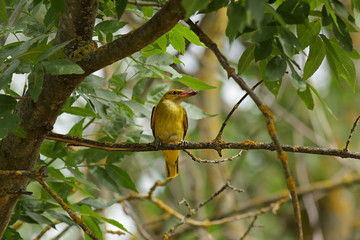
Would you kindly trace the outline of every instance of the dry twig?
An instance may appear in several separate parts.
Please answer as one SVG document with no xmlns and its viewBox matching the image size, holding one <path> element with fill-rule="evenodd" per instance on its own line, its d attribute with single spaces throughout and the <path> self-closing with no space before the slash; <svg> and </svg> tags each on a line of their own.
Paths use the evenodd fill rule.
<svg viewBox="0 0 360 240">
<path fill-rule="evenodd" d="M 347 140 L 346 143 L 344 150 L 346 152 L 348 151 L 348 147 L 350 143 L 352 136 L 352 135 L 355 130 L 356 126 L 357 126 L 360 119 L 360 114 L 355 121 L 349 135 Z"/>
<path fill-rule="evenodd" d="M 285 175 L 288 188 L 290 192 L 295 216 L 297 227 L 298 235 L 298 239 L 301 240 L 303 239 L 303 235 L 301 215 L 300 206 L 298 198 L 296 192 L 296 185 L 293 177 L 292 177 L 288 163 L 288 158 L 287 154 L 283 151 L 276 133 L 274 122 L 274 118 L 272 114 L 266 105 L 262 103 L 262 102 L 251 88 L 247 85 L 245 81 L 235 73 L 235 69 L 230 66 L 227 60 L 224 56 L 220 51 L 215 43 L 194 23 L 190 19 L 187 22 L 191 29 L 199 38 L 216 56 L 218 60 L 223 67 L 227 71 L 228 77 L 232 77 L 236 81 L 240 87 L 248 93 L 258 107 L 262 114 L 264 115 L 267 126 L 268 132 L 275 146 L 276 150 L 278 154 L 278 157 L 282 164 Z"/>
</svg>

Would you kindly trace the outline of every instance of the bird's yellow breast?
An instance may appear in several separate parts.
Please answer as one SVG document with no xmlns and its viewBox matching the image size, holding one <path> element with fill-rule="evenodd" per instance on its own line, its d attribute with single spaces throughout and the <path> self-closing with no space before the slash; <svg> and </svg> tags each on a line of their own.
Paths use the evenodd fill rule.
<svg viewBox="0 0 360 240">
<path fill-rule="evenodd" d="M 158 104 L 154 112 L 154 127 L 155 125 L 154 133 L 155 137 L 159 139 L 162 143 L 177 142 L 183 140 L 184 130 L 184 111 L 185 111 L 181 105 L 173 102 L 174 101 L 165 101 Z"/>
</svg>

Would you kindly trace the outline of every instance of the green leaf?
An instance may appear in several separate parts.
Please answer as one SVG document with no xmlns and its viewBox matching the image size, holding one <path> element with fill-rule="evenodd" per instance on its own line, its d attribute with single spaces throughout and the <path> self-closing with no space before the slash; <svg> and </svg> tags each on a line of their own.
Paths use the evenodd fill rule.
<svg viewBox="0 0 360 240">
<path fill-rule="evenodd" d="M 281 29 L 279 35 L 279 39 L 283 50 L 286 55 L 287 56 L 291 59 L 292 59 L 296 49 L 300 51 L 303 49 L 300 43 L 297 38 L 296 38 L 292 32 Z"/>
<path fill-rule="evenodd" d="M 350 15 L 346 8 L 340 1 L 336 0 L 331 0 L 333 4 L 334 8 L 336 11 L 336 13 L 345 19 L 349 20 L 350 22 L 354 22 L 354 18 Z"/>
<path fill-rule="evenodd" d="M 115 9 L 117 14 L 117 18 L 119 21 L 124 12 L 126 8 L 128 1 L 129 0 L 115 0 Z"/>
<path fill-rule="evenodd" d="M 239 33 L 242 33 L 246 25 L 246 10 L 244 6 L 239 2 L 231 2 L 227 9 L 228 22 L 226 30 L 226 34 L 229 38 L 230 42 L 232 42 L 236 37 Z"/>
<path fill-rule="evenodd" d="M 217 88 L 206 83 L 198 79 L 188 75 L 183 74 L 181 79 L 176 79 L 174 80 L 180 82 L 189 87 L 193 89 L 202 90 L 207 90 Z"/>
<path fill-rule="evenodd" d="M 182 0 L 182 5 L 185 9 L 186 10 L 185 19 L 186 20 L 197 11 L 206 7 L 210 1 L 211 0 Z"/>
<path fill-rule="evenodd" d="M 21 138 L 25 138 L 27 137 L 27 133 L 19 126 L 16 131 L 13 132 L 13 134 Z"/>
<path fill-rule="evenodd" d="M 261 23 L 263 19 L 265 11 L 266 1 L 264 0 L 247 0 L 247 6 L 255 20 L 255 21 L 258 27 Z"/>
<path fill-rule="evenodd" d="M 83 199 L 78 203 L 80 203 L 99 209 L 104 209 L 109 207 L 116 203 L 117 203 L 117 199 L 112 199 L 108 201 L 103 200 L 105 199 L 99 198 L 92 198 L 88 197 L 84 199 Z"/>
<path fill-rule="evenodd" d="M 169 39 L 170 43 L 174 48 L 176 50 L 183 55 L 185 51 L 185 41 L 183 35 L 176 31 L 170 31 L 169 34 Z"/>
<path fill-rule="evenodd" d="M 23 239 L 18 232 L 18 231 L 10 227 L 7 227 L 4 233 L 3 238 L 5 240 L 23 240 Z"/>
<path fill-rule="evenodd" d="M 319 20 L 317 20 L 308 24 L 300 24 L 296 25 L 296 27 L 298 39 L 303 49 L 310 45 L 310 44 L 313 40 L 319 33 L 321 29 L 321 24 Z"/>
<path fill-rule="evenodd" d="M 103 235 L 101 230 L 98 224 L 92 217 L 84 216 L 82 214 L 81 218 L 83 222 L 84 222 L 86 226 L 88 226 L 93 233 L 97 238 L 97 239 L 101 240 L 103 239 Z M 84 235 L 86 240 L 90 240 L 93 238 L 91 238 L 86 234 Z"/>
<path fill-rule="evenodd" d="M 6 4 L 5 0 L 0 0 L 0 19 L 4 21 L 5 25 L 9 24 L 8 23 L 8 21 L 6 9 Z"/>
<path fill-rule="evenodd" d="M 297 91 L 301 91 L 301 92 L 306 90 L 306 86 L 307 86 L 306 82 L 299 76 L 297 72 L 293 70 L 291 76 L 292 77 L 291 80 L 292 80 L 291 82 L 293 85 L 297 90 Z"/>
<path fill-rule="evenodd" d="M 303 79 L 305 80 L 312 76 L 318 69 L 322 62 L 325 56 L 325 49 L 321 40 L 318 36 L 311 42 L 310 47 L 310 51 L 307 60 L 305 64 L 304 69 Z"/>
<path fill-rule="evenodd" d="M 270 39 L 277 33 L 277 27 L 275 26 L 263 26 L 254 32 L 254 33 L 251 38 L 251 41 L 256 43 L 260 43 Z"/>
<path fill-rule="evenodd" d="M 78 123 L 74 124 L 74 125 L 70 130 L 68 134 L 70 136 L 75 136 L 82 137 L 83 129 L 84 119 L 81 119 Z"/>
<path fill-rule="evenodd" d="M 45 59 L 50 57 L 56 54 L 60 56 L 62 55 L 65 56 L 64 52 L 63 54 L 61 50 L 61 49 L 67 45 L 71 40 L 69 40 L 60 44 L 50 47 L 47 45 L 46 44 L 43 48 L 45 49 L 46 47 L 46 50 L 42 52 L 42 53 L 38 55 L 37 60 L 39 62 L 45 60 Z M 30 51 L 32 50 L 34 49 L 30 49 Z M 36 47 L 35 49 L 37 50 Z"/>
<path fill-rule="evenodd" d="M 354 14 L 355 22 L 356 26 L 359 27 L 360 27 L 360 5 L 358 0 L 356 1 L 351 1 L 352 3 L 352 9 Z M 354 3 L 355 2 L 357 3 Z"/>
<path fill-rule="evenodd" d="M 245 71 L 250 64 L 254 58 L 254 53 L 256 46 L 254 43 L 253 45 L 249 46 L 243 53 L 239 60 L 238 65 L 238 73 L 239 75 Z"/>
<path fill-rule="evenodd" d="M 310 91 L 308 85 L 304 91 L 297 91 L 298 94 L 307 107 L 308 109 L 313 110 L 314 106 L 314 102 Z"/>
<path fill-rule="evenodd" d="M 159 65 L 169 65 L 173 63 L 175 58 L 176 57 L 172 55 L 167 53 L 159 53 L 161 54 L 156 54 L 149 56 L 146 60 L 146 64 L 158 66 Z"/>
<path fill-rule="evenodd" d="M 19 116 L 16 115 L 9 112 L 4 112 L 0 113 L 0 138 L 2 138 L 6 136 L 8 134 L 13 132 L 17 130 L 21 120 Z"/>
<path fill-rule="evenodd" d="M 199 11 L 201 13 L 207 13 L 215 11 L 223 7 L 227 6 L 230 0 L 212 0 L 205 8 Z"/>
<path fill-rule="evenodd" d="M 16 107 L 17 103 L 17 101 L 13 97 L 1 94 L 0 95 L 0 113 L 11 111 Z"/>
<path fill-rule="evenodd" d="M 35 102 L 36 102 L 41 93 L 43 84 L 44 76 L 43 68 L 35 67 L 33 71 L 31 73 L 28 78 L 29 86 L 29 91 L 30 95 Z"/>
<path fill-rule="evenodd" d="M 310 6 L 307 2 L 295 0 L 286 0 L 288 1 L 284 1 L 277 9 L 276 12 L 280 14 L 284 21 L 288 24 L 300 24 L 306 21 L 310 10 Z"/>
<path fill-rule="evenodd" d="M 97 166 L 90 166 L 89 169 L 90 173 L 96 178 L 98 182 L 107 188 L 112 192 L 115 192 L 119 194 L 122 194 L 120 189 L 118 185 L 115 181 L 109 174 L 105 169 Z M 99 160 L 101 160 L 100 158 Z"/>
<path fill-rule="evenodd" d="M 54 228 L 55 228 L 55 226 L 53 222 L 49 219 L 44 216 L 34 212 L 27 210 L 26 209 L 25 214 L 28 216 L 33 220 L 39 224 L 45 224 L 50 226 Z"/>
<path fill-rule="evenodd" d="M 211 117 L 213 117 L 217 115 L 213 115 L 205 113 L 199 108 L 196 106 L 192 104 L 184 102 L 182 102 L 182 104 L 186 110 L 187 114 L 189 119 L 195 119 L 195 120 Z"/>
<path fill-rule="evenodd" d="M 106 20 L 100 22 L 94 27 L 94 31 L 98 33 L 101 32 L 105 33 L 105 35 L 109 33 L 113 33 L 117 31 L 127 25 L 127 23 L 125 22 L 120 22 L 117 20 Z"/>
<path fill-rule="evenodd" d="M 36 63 L 37 59 L 40 55 L 41 54 L 45 51 L 49 49 L 51 47 L 48 45 L 39 45 L 35 47 L 30 49 L 24 53 L 19 56 L 18 59 L 23 59 L 28 61 L 32 63 Z"/>
<path fill-rule="evenodd" d="M 104 220 L 104 221 L 109 223 L 120 229 L 129 233 L 128 231 L 123 225 L 116 221 L 112 219 L 106 218 L 102 216 L 98 213 L 93 211 L 90 206 L 85 205 L 81 205 L 80 210 L 81 213 L 83 214 L 87 214 L 97 219 L 99 219 Z"/>
<path fill-rule="evenodd" d="M 286 65 L 286 60 L 279 56 L 274 56 L 269 62 L 266 67 L 266 79 L 269 81 L 275 81 L 281 79 L 284 74 L 286 70 L 287 64 Z"/>
<path fill-rule="evenodd" d="M 343 78 L 349 85 L 353 91 L 354 93 L 355 91 L 356 77 L 356 70 L 355 65 L 352 59 L 351 60 L 351 55 L 347 52 L 343 50 L 342 46 L 334 39 L 330 39 L 330 41 L 329 41 L 333 48 L 338 58 L 336 58 L 337 64 L 337 68 L 339 76 Z"/>
<path fill-rule="evenodd" d="M 176 24 L 172 30 L 172 31 L 176 32 L 180 34 L 187 39 L 187 40 L 196 45 L 199 46 L 205 47 L 201 42 L 199 38 L 189 27 L 181 25 L 182 24 Z"/>
<path fill-rule="evenodd" d="M 144 92 L 146 85 L 147 79 L 143 78 L 138 81 L 137 82 L 133 88 L 132 96 L 132 100 L 133 99 L 139 102 L 143 103 L 144 101 L 140 99 L 140 98 Z"/>
<path fill-rule="evenodd" d="M 77 64 L 72 61 L 65 59 L 54 59 L 52 60 L 46 61 L 42 63 L 42 64 L 49 73 L 55 75 L 78 74 L 83 74 L 84 72 L 84 70 Z"/>
<path fill-rule="evenodd" d="M 282 82 L 282 79 L 280 79 L 276 81 L 269 81 L 265 79 L 264 78 L 264 83 L 265 85 L 272 94 L 276 97 L 277 95 Z"/>
<path fill-rule="evenodd" d="M 255 48 L 254 53 L 255 61 L 263 60 L 264 59 L 268 57 L 271 53 L 273 48 L 272 43 L 273 45 L 273 39 L 269 39 L 269 40 L 259 43 L 257 43 Z"/>
<path fill-rule="evenodd" d="M 65 107 L 61 110 L 64 112 L 70 114 L 86 117 L 90 117 L 99 118 L 99 116 L 90 109 L 85 108 L 81 107 Z"/>
<path fill-rule="evenodd" d="M 67 155 L 66 144 L 64 143 L 58 142 L 54 142 L 46 141 L 42 144 L 41 148 L 40 153 L 45 156 L 51 158 L 58 158 L 63 157 Z"/>
<path fill-rule="evenodd" d="M 14 60 L 16 61 L 11 62 L 8 68 L 4 71 L 0 77 L 0 89 L 1 89 L 11 81 L 12 76 L 18 66 L 19 66 L 20 62 L 19 60 Z"/>
<path fill-rule="evenodd" d="M 155 86 L 149 91 L 147 99 L 149 100 L 147 101 L 154 103 L 158 103 L 162 97 L 170 88 L 169 84 L 163 83 L 165 84 L 159 84 Z"/>
<path fill-rule="evenodd" d="M 330 69 L 334 77 L 340 85 L 340 77 L 344 78 L 354 92 L 355 90 L 356 70 L 353 62 L 349 54 L 342 49 L 338 42 L 333 39 L 329 40 L 328 41 L 327 37 L 321 34 L 320 36 L 324 44 L 326 52 L 326 55 Z"/>
<path fill-rule="evenodd" d="M 137 192 L 138 192 L 135 185 L 128 174 L 123 170 L 121 168 L 111 164 L 107 164 L 105 167 L 105 168 L 108 173 L 112 178 L 118 185 L 134 191 Z"/>
<path fill-rule="evenodd" d="M 307 84 L 307 86 L 318 98 L 327 111 L 336 119 L 337 119 L 335 115 L 333 113 L 331 109 L 322 98 L 318 92 L 314 87 L 309 84 Z"/>
<path fill-rule="evenodd" d="M 338 25 L 333 24 L 333 31 L 336 38 L 345 51 L 351 53 L 353 46 L 352 39 L 350 35 L 344 22 L 338 17 L 337 16 L 337 21 Z"/>
</svg>

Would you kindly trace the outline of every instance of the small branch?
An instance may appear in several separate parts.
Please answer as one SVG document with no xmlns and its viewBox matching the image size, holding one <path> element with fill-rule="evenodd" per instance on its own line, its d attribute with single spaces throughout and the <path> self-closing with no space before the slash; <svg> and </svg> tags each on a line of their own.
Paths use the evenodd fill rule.
<svg viewBox="0 0 360 240">
<path fill-rule="evenodd" d="M 24 223 L 24 222 L 20 220 L 21 221 L 16 222 L 16 223 L 13 227 L 14 230 L 18 230 Z"/>
<path fill-rule="evenodd" d="M 150 188 L 148 195 L 150 199 L 153 197 L 153 194 L 155 190 L 158 186 L 164 186 L 172 180 L 172 178 L 168 178 L 163 182 L 162 182 L 159 180 L 156 181 L 154 185 Z"/>
<path fill-rule="evenodd" d="M 83 222 L 77 215 L 77 214 L 73 212 L 67 204 L 63 201 L 61 197 L 56 194 L 43 180 L 41 177 L 37 177 L 36 179 L 42 186 L 58 203 L 68 214 L 84 231 L 87 235 L 88 235 L 94 240 L 98 240 L 98 239 L 94 234 Z"/>
<path fill-rule="evenodd" d="M 128 4 L 139 6 L 147 6 L 162 7 L 166 4 L 164 3 L 148 2 L 136 1 L 137 0 L 133 1 L 128 1 Z"/>
<path fill-rule="evenodd" d="M 114 234 L 115 235 L 119 235 L 120 236 L 126 234 L 124 232 L 117 230 L 119 231 L 107 230 L 106 229 L 106 233 Z"/>
<path fill-rule="evenodd" d="M 200 41 L 204 43 L 215 55 L 220 63 L 226 71 L 229 78 L 231 77 L 237 82 L 240 87 L 248 93 L 261 112 L 265 118 L 266 123 L 268 132 L 274 144 L 279 160 L 281 161 L 286 180 L 287 186 L 290 192 L 291 196 L 292 202 L 298 234 L 298 239 L 301 240 L 303 239 L 303 233 L 301 215 L 300 206 L 298 198 L 296 192 L 296 185 L 291 173 L 288 163 L 288 157 L 282 148 L 276 133 L 274 122 L 274 117 L 271 112 L 265 104 L 263 104 L 259 97 L 255 93 L 246 83 L 243 79 L 236 74 L 235 69 L 230 66 L 227 60 L 224 56 L 220 51 L 215 43 L 195 24 L 189 19 L 187 22 L 193 32 L 199 37 Z"/>
<path fill-rule="evenodd" d="M 47 137 L 48 140 L 52 140 L 69 143 L 70 145 L 87 147 L 110 151 L 116 151 L 139 152 L 147 151 L 170 150 L 197 149 L 216 149 L 220 148 L 225 149 L 231 149 L 254 150 L 259 149 L 271 151 L 275 151 L 277 147 L 272 143 L 266 143 L 249 140 L 245 140 L 241 142 L 224 142 L 224 141 L 216 143 L 212 141 L 208 142 L 194 142 L 196 143 L 187 142 L 186 144 L 182 143 L 174 143 L 166 144 L 164 143 L 157 147 L 152 143 L 122 143 L 102 142 L 76 137 L 53 133 L 49 133 Z M 356 152 L 344 151 L 344 149 L 323 148 L 317 147 L 299 146 L 286 145 L 282 144 L 281 147 L 283 150 L 288 152 L 303 153 L 332 156 L 344 158 L 349 158 L 360 159 L 360 153 Z"/>
<path fill-rule="evenodd" d="M 245 99 L 249 94 L 247 93 L 245 94 L 244 94 L 242 98 L 237 102 L 227 116 L 220 129 L 218 134 L 215 139 L 216 140 L 221 140 L 222 138 L 223 131 L 225 127 L 226 126 L 228 121 L 232 115 L 239 106 Z M 254 85 L 251 89 L 251 90 L 255 90 L 256 87 L 260 85 L 263 81 L 264 80 L 260 80 L 259 82 Z"/>
<path fill-rule="evenodd" d="M 45 227 L 33 240 L 40 240 L 41 237 L 48 231 L 53 227 L 49 225 Z M 55 225 L 61 223 L 61 221 L 57 220 L 52 223 Z"/>
<path fill-rule="evenodd" d="M 233 156 L 227 157 L 229 158 L 214 160 L 206 160 L 198 158 L 190 152 L 184 149 L 183 151 L 187 153 L 191 158 L 194 161 L 200 163 L 208 163 L 217 164 L 229 161 L 231 161 L 236 158 L 242 155 L 242 151 L 241 151 L 237 154 Z"/>
<path fill-rule="evenodd" d="M 181 221 L 171 228 L 170 229 L 169 231 L 164 234 L 163 239 L 164 240 L 165 240 L 169 239 L 176 229 L 180 226 L 186 223 L 186 220 L 192 216 L 197 213 L 197 211 L 214 199 L 215 197 L 219 195 L 225 190 L 228 188 L 233 189 L 233 190 L 236 189 L 237 192 L 243 192 L 243 190 L 237 189 L 233 187 L 231 186 L 229 181 L 227 181 L 225 185 L 224 185 L 209 198 L 203 202 L 200 203 L 197 208 L 193 209 L 191 209 L 189 204 L 184 198 L 179 204 L 185 203 L 184 204 L 188 207 L 189 211 L 187 215 L 183 217 Z"/>
<path fill-rule="evenodd" d="M 125 213 L 131 217 L 135 224 L 140 234 L 143 238 L 147 240 L 151 240 L 153 239 L 151 235 L 149 234 L 138 220 L 136 216 L 135 215 L 131 210 L 126 204 L 126 202 L 121 202 L 121 204 L 123 208 Z"/>
<path fill-rule="evenodd" d="M 255 215 L 253 219 L 247 229 L 243 235 L 240 239 L 240 240 L 244 240 L 245 238 L 253 227 L 254 227 L 255 222 L 257 219 L 258 215 Z"/>
<path fill-rule="evenodd" d="M 57 236 L 52 239 L 53 240 L 59 240 L 70 228 L 74 225 L 68 225 L 67 227 L 60 232 Z"/>
<path fill-rule="evenodd" d="M 360 114 L 355 121 L 351 130 L 348 138 L 346 142 L 346 147 L 345 145 L 344 151 L 346 152 L 348 151 L 348 147 L 350 143 L 352 136 L 353 132 L 354 132 L 357 125 L 358 125 L 360 117 Z"/>
</svg>

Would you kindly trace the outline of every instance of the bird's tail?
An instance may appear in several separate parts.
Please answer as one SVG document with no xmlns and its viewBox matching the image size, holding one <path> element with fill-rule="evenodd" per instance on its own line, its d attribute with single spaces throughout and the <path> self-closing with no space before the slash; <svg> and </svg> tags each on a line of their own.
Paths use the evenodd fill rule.
<svg viewBox="0 0 360 240">
<path fill-rule="evenodd" d="M 169 178 L 173 178 L 177 176 L 179 171 L 178 163 L 179 153 L 181 151 L 177 150 L 164 150 L 163 153 L 165 159 L 166 165 L 166 169 L 167 177 Z"/>
</svg>

